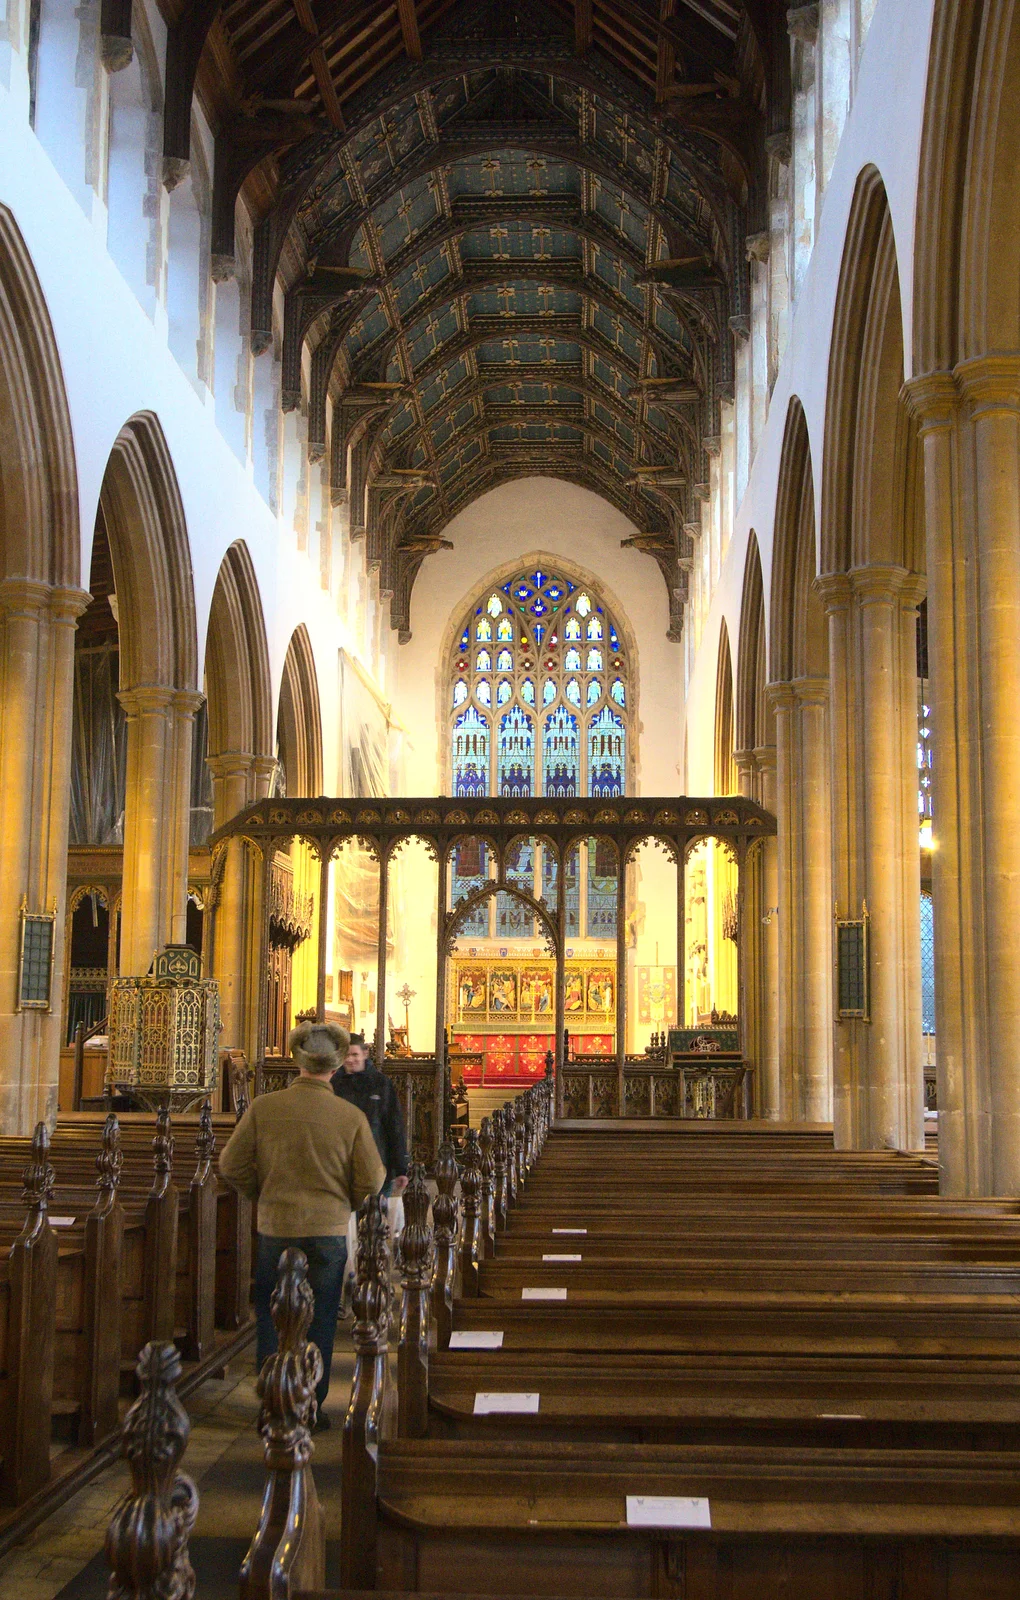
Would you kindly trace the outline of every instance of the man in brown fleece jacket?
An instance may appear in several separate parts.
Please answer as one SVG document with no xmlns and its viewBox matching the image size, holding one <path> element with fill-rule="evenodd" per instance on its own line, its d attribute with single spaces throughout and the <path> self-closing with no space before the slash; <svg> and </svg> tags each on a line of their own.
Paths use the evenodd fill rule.
<svg viewBox="0 0 1020 1600">
<path fill-rule="evenodd" d="M 346 1235 L 349 1216 L 367 1195 L 379 1192 L 387 1177 L 367 1120 L 361 1111 L 333 1094 L 331 1079 L 348 1049 L 348 1034 L 334 1025 L 305 1022 L 292 1032 L 289 1049 L 301 1072 L 288 1089 L 256 1097 L 221 1153 L 218 1169 L 227 1183 L 258 1203 L 258 1243 L 255 1280 L 258 1369 L 278 1348 L 269 1306 L 282 1252 L 293 1245 L 305 1253 L 316 1306 L 308 1337 L 320 1348 L 324 1376 L 316 1390 L 319 1429 L 330 1425 L 321 1409 L 329 1387 L 331 1360 L 347 1254 Z"/>
</svg>

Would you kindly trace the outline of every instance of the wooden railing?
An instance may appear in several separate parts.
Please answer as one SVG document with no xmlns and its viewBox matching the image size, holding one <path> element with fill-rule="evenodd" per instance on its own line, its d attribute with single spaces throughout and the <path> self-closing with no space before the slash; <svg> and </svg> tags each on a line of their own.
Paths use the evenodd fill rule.
<svg viewBox="0 0 1020 1600">
<path fill-rule="evenodd" d="M 718 1119 L 747 1118 L 753 1103 L 753 1068 L 742 1062 L 713 1063 L 708 1061 L 670 1067 L 641 1057 L 630 1057 L 624 1065 L 624 1117 Z M 620 1115 L 618 1100 L 618 1075 L 615 1061 L 568 1062 L 563 1074 L 563 1118 L 611 1118 Z"/>
</svg>

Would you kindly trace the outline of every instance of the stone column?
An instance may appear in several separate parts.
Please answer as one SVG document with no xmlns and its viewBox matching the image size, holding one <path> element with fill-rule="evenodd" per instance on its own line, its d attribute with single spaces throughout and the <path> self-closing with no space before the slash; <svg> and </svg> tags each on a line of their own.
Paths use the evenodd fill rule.
<svg viewBox="0 0 1020 1600">
<path fill-rule="evenodd" d="M 1015 707 L 1020 681 L 1020 355 L 1013 353 L 970 360 L 950 372 L 913 379 L 909 399 L 920 420 L 925 468 L 930 684 L 934 738 L 933 801 L 933 878 L 940 1167 L 942 1192 L 953 1194 L 1015 1194 L 1020 1188 L 1020 1079 L 1014 1059 L 1020 1019 L 1020 726 Z"/>
<path fill-rule="evenodd" d="M 759 859 L 760 973 L 759 1001 L 762 1011 L 762 1034 L 760 1052 L 758 1099 L 760 1115 L 774 1121 L 780 1116 L 780 1072 L 778 1011 L 779 991 L 778 851 L 776 838 L 769 836 L 761 842 Z M 776 814 L 776 750 L 774 746 L 761 746 L 754 751 L 756 770 L 756 799 L 769 812 Z"/>
<path fill-rule="evenodd" d="M 39 1119 L 53 1120 L 56 1115 L 65 945 L 64 912 L 66 885 L 75 625 L 90 597 L 80 590 L 55 588 L 26 579 L 9 578 L 0 583 L 0 1132 L 27 1135 Z M 17 986 L 21 925 L 19 912 L 23 902 L 31 912 L 57 911 L 50 1011 L 17 1011 Z"/>
<path fill-rule="evenodd" d="M 870 1018 L 834 1020 L 834 1137 L 838 1149 L 922 1149 L 924 1141 L 920 1003 L 920 864 L 918 840 L 916 743 L 917 739 L 916 614 L 925 580 L 895 564 L 871 564 L 816 580 L 828 613 L 832 726 L 832 869 L 834 902 L 838 915 L 852 918 L 869 915 Z"/>
<path fill-rule="evenodd" d="M 183 942 L 186 920 L 192 733 L 195 712 L 202 696 L 168 687 L 148 685 L 122 691 L 119 696 L 126 713 L 128 726 L 120 973 L 126 975 L 145 974 L 157 950 L 168 942 Z"/>
<path fill-rule="evenodd" d="M 770 684 L 767 691 L 776 716 L 776 792 L 779 929 L 778 938 L 778 981 L 779 1114 L 782 1120 L 829 1121 L 832 1113 L 832 922 L 828 750 L 828 679 L 802 678 L 783 684 Z"/>
<path fill-rule="evenodd" d="M 220 1043 L 223 1048 L 250 1050 L 255 1019 L 253 979 L 257 960 L 257 943 L 253 912 L 257 903 L 252 850 L 237 838 L 229 840 L 216 894 L 212 953 L 206 969 L 219 983 L 222 1030 Z M 215 828 L 221 827 L 250 802 L 254 778 L 252 756 L 242 752 L 226 752 L 206 759 L 212 776 Z"/>
</svg>

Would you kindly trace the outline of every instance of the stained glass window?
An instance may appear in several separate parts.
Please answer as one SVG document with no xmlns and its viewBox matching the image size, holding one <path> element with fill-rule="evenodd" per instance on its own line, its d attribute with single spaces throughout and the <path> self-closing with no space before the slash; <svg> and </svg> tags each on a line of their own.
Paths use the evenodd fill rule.
<svg viewBox="0 0 1020 1600">
<path fill-rule="evenodd" d="M 629 660 L 615 622 L 593 590 L 583 590 L 560 573 L 537 568 L 519 572 L 510 582 L 493 586 L 476 598 L 457 637 L 460 644 L 451 666 L 451 728 L 454 794 L 559 795 L 622 795 L 626 788 Z M 473 742 L 469 760 L 462 746 L 469 737 Z M 473 638 L 474 655 L 466 653 Z"/>
</svg>

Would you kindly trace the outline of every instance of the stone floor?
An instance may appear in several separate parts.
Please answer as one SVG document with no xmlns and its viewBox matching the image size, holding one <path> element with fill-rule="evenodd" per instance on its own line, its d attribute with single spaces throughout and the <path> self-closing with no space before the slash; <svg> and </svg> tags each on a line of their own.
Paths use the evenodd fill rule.
<svg viewBox="0 0 1020 1600">
<path fill-rule="evenodd" d="M 258 1521 L 265 1478 L 261 1441 L 254 1428 L 258 1408 L 253 1351 L 230 1366 L 225 1379 L 209 1381 L 187 1404 L 193 1428 L 182 1466 L 199 1487 L 200 1509 L 189 1549 L 198 1580 L 195 1600 L 236 1600 L 238 1568 Z M 103 1553 L 105 1534 L 113 1509 L 130 1484 L 126 1466 L 118 1462 L 75 1496 L 0 1562 L 0 1600 L 106 1600 L 109 1573 Z M 333 1584 L 339 1531 L 340 1427 L 349 1392 L 352 1357 L 349 1323 L 338 1331 L 328 1404 L 333 1430 L 316 1436 L 315 1470 L 317 1489 L 327 1517 L 327 1580 Z"/>
</svg>

